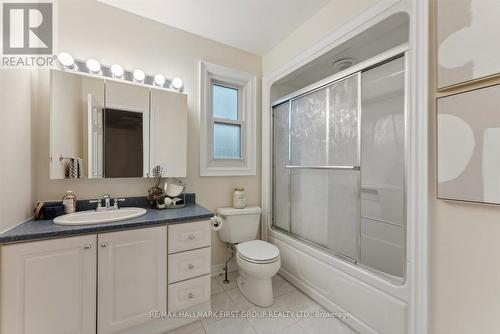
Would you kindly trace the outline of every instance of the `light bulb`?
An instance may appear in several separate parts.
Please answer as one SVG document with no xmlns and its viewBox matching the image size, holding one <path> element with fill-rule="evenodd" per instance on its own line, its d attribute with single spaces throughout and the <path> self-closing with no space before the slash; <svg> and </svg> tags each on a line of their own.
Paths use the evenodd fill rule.
<svg viewBox="0 0 500 334">
<path fill-rule="evenodd" d="M 95 59 L 88 59 L 86 63 L 86 65 L 89 71 L 90 72 L 94 74 L 101 74 L 101 66 L 99 62 Z"/>
<path fill-rule="evenodd" d="M 75 70 L 77 69 L 74 59 L 69 53 L 65 52 L 61 52 L 57 57 L 58 60 L 61 65 L 63 65 L 64 68 Z"/>
<path fill-rule="evenodd" d="M 179 78 L 174 78 L 171 83 L 171 88 L 173 88 L 178 90 L 182 88 L 183 86 L 183 81 Z"/>
<path fill-rule="evenodd" d="M 143 83 L 145 78 L 145 74 L 142 70 L 138 69 L 135 69 L 133 73 L 134 81 L 136 82 Z"/>
<path fill-rule="evenodd" d="M 124 70 L 122 66 L 117 64 L 113 64 L 111 67 L 111 71 L 114 78 L 119 78 L 119 79 L 123 78 L 124 72 Z"/>
<path fill-rule="evenodd" d="M 166 80 L 164 76 L 161 74 L 156 74 L 154 77 L 154 83 L 156 86 L 163 87 L 163 84 L 164 86 Z"/>
</svg>

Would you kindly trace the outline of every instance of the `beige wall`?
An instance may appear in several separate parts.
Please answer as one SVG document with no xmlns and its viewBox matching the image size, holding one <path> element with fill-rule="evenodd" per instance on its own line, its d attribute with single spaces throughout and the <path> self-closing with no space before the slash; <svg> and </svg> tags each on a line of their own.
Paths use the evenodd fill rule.
<svg viewBox="0 0 500 334">
<path fill-rule="evenodd" d="M 94 57 L 104 64 L 120 63 L 126 69 L 140 68 L 147 73 L 162 73 L 169 77 L 177 76 L 183 79 L 185 87 L 184 92 L 188 94 L 188 191 L 197 193 L 197 202 L 213 211 L 218 207 L 231 205 L 233 187 L 239 186 L 246 188 L 247 200 L 250 205 L 260 205 L 260 83 L 258 87 L 257 115 L 258 159 L 257 163 L 258 169 L 257 176 L 239 177 L 199 177 L 199 137 L 198 82 L 198 61 L 204 60 L 245 71 L 256 75 L 260 80 L 261 74 L 261 57 L 173 28 L 161 24 L 94 1 L 59 1 L 56 17 L 58 51 L 67 51 L 77 57 Z M 36 177 L 35 199 L 40 200 L 60 199 L 68 189 L 73 190 L 80 199 L 96 198 L 108 192 L 113 196 L 145 195 L 149 183 L 143 179 L 95 180 L 49 180 L 49 120 L 48 73 L 41 71 L 38 90 L 35 94 L 39 100 L 36 116 Z M 214 232 L 213 264 L 221 264 L 227 255 L 227 253 Z"/>
<path fill-rule="evenodd" d="M 500 207 L 477 204 L 455 203 L 436 199 L 436 120 L 435 98 L 463 91 L 500 83 L 500 76 L 486 80 L 481 80 L 474 83 L 437 92 L 436 88 L 435 25 L 435 0 L 432 0 L 431 15 L 430 93 L 430 113 L 429 117 L 430 149 L 429 170 L 430 182 L 430 262 L 430 326 L 432 334 L 483 334 L 500 333 L 500 263 L 498 257 L 500 253 Z"/>
<path fill-rule="evenodd" d="M 31 84 L 31 74 L 29 70 L 11 70 L 1 69 L 0 74 L 0 115 L 2 116 L 0 136 L 0 233 L 31 217 L 32 213 L 33 192 L 32 179 L 31 121 L 31 100 L 30 96 Z"/>
<path fill-rule="evenodd" d="M 263 72 L 265 76 L 291 60 L 339 28 L 360 13 L 382 0 L 333 0 L 304 23 L 263 57 Z"/>
</svg>

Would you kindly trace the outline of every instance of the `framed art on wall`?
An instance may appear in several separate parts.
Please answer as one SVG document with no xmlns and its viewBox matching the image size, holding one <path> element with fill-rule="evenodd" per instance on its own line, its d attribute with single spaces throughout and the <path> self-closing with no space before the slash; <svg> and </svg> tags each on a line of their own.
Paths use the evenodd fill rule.
<svg viewBox="0 0 500 334">
<path fill-rule="evenodd" d="M 500 204 L 500 85 L 496 85 L 479 89 L 447 96 L 437 99 L 437 132 L 438 149 L 437 153 L 438 175 L 438 198 L 465 201 L 496 204 Z"/>
<path fill-rule="evenodd" d="M 498 32 L 500 28 L 500 1 L 470 0 L 437 0 L 437 9 L 438 21 L 437 28 L 437 78 L 438 88 L 450 86 L 489 76 L 500 73 L 500 49 L 498 45 Z"/>
</svg>

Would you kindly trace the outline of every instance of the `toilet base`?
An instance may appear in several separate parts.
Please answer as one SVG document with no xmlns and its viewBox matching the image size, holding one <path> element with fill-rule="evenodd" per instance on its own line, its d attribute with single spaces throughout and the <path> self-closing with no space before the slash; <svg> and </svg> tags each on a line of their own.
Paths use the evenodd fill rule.
<svg viewBox="0 0 500 334">
<path fill-rule="evenodd" d="M 273 297 L 272 282 L 271 278 L 267 278 L 261 279 L 255 277 L 251 277 L 243 271 L 241 269 L 237 278 L 237 285 L 242 294 L 246 297 L 249 301 L 258 306 L 265 307 L 271 306 L 274 301 Z"/>
</svg>

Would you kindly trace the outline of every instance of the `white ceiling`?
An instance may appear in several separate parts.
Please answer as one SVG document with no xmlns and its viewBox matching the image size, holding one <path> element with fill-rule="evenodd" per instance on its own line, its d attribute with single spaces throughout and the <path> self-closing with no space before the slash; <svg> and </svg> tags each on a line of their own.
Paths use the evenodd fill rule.
<svg viewBox="0 0 500 334">
<path fill-rule="evenodd" d="M 332 0 L 162 0 L 98 0 L 98 1 L 165 24 L 244 50 L 263 56 L 304 22 Z"/>
</svg>

